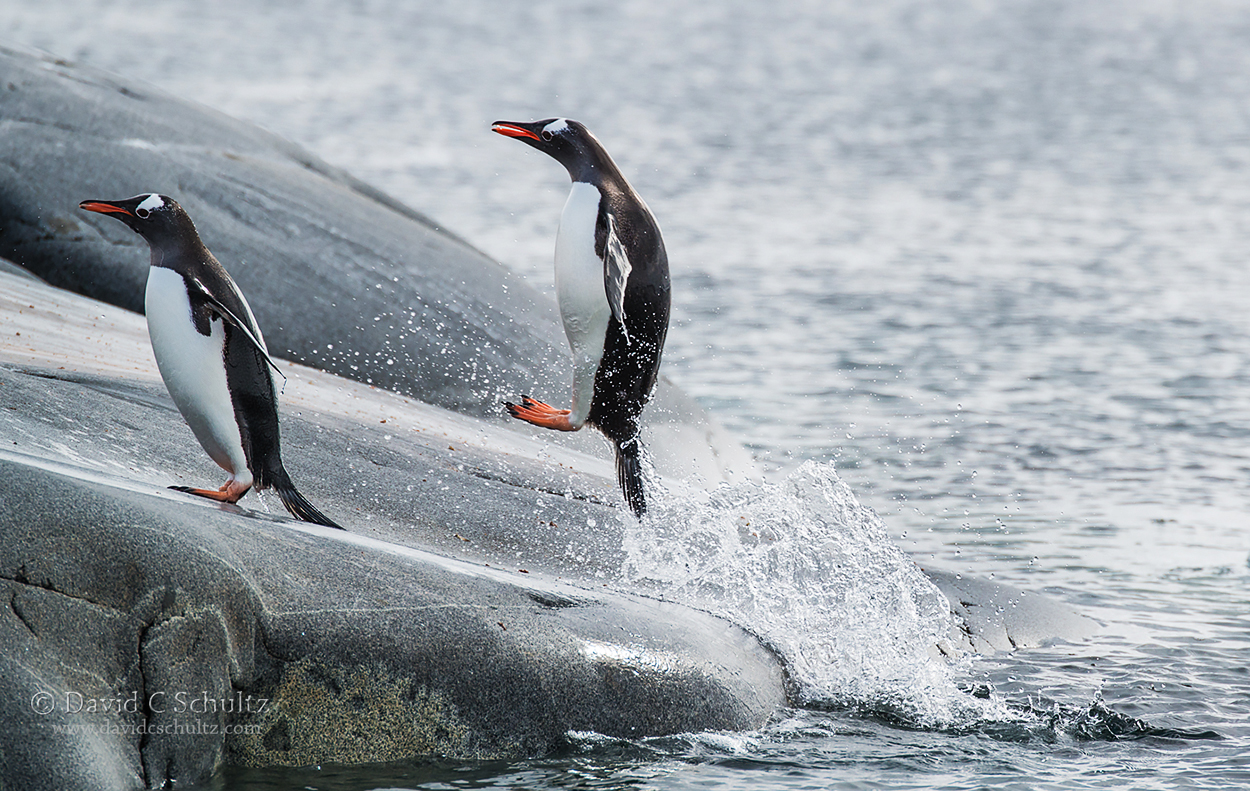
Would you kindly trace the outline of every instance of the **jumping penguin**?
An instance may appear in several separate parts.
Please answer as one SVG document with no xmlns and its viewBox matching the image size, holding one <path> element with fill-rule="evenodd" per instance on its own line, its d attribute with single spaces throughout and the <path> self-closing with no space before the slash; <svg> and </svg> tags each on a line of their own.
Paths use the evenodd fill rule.
<svg viewBox="0 0 1250 791">
<path fill-rule="evenodd" d="M 233 280 L 202 242 L 189 215 L 172 198 L 156 194 L 145 194 L 119 201 L 82 201 L 80 209 L 114 216 L 144 238 L 151 248 L 151 261 L 145 295 L 145 312 L 155 359 L 171 397 L 208 455 L 231 476 L 217 491 L 179 486 L 169 488 L 235 504 L 254 485 L 258 491 L 273 487 L 287 510 L 300 520 L 342 529 L 298 493 L 281 461 L 277 400 L 270 368 L 276 369 L 251 309 Z"/>
<path fill-rule="evenodd" d="M 618 479 L 629 507 L 640 518 L 648 509 L 643 486 L 640 417 L 655 388 L 669 321 L 671 295 L 668 262 L 659 227 L 645 203 L 630 186 L 599 141 L 579 121 L 557 118 L 529 123 L 495 122 L 491 131 L 517 139 L 553 157 L 567 168 L 573 184 L 560 220 L 555 253 L 555 281 L 562 322 L 574 356 L 574 379 L 571 409 L 558 409 L 523 395 L 521 404 L 505 403 L 510 415 L 538 426 L 572 432 L 587 424 L 599 429 L 614 444 Z"/>
</svg>

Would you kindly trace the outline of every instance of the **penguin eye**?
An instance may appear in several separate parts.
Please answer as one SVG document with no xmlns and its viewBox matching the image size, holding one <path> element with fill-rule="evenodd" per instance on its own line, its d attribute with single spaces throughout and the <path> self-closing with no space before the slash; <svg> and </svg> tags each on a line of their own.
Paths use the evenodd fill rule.
<svg viewBox="0 0 1250 791">
<path fill-rule="evenodd" d="M 546 129 L 541 132 L 541 136 L 544 141 L 550 141 L 554 138 L 554 134 Z"/>
<path fill-rule="evenodd" d="M 150 216 L 151 212 L 146 208 L 139 207 L 141 208 L 137 208 L 135 214 L 141 219 L 146 219 Z"/>
</svg>

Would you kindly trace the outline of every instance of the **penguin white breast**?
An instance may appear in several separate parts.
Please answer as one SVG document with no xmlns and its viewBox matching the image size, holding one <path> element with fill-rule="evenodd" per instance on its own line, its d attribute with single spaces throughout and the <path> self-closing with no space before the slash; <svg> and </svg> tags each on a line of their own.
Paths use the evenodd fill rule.
<svg viewBox="0 0 1250 791">
<path fill-rule="evenodd" d="M 574 356 L 575 376 L 572 420 L 576 423 L 588 413 L 593 392 L 594 376 L 602 357 L 610 313 L 604 285 L 604 264 L 595 252 L 595 231 L 601 198 L 599 190 L 594 186 L 583 182 L 574 182 L 561 216 L 555 251 L 555 284 L 563 325 Z"/>
<path fill-rule="evenodd" d="M 562 318 L 570 343 L 575 347 L 591 344 L 602 348 L 609 312 L 604 283 L 604 264 L 595 252 L 595 231 L 601 194 L 597 188 L 586 183 L 574 182 L 562 214 L 557 237 L 555 259 L 555 284 Z"/>
<path fill-rule="evenodd" d="M 145 294 L 145 309 L 150 338 L 158 367 L 172 398 L 198 440 L 212 459 L 231 474 L 247 473 L 246 460 L 227 382 L 224 355 L 225 330 L 222 320 L 216 317 L 210 324 L 211 334 L 205 337 L 195 329 L 185 280 L 180 274 L 165 267 L 150 267 Z"/>
</svg>

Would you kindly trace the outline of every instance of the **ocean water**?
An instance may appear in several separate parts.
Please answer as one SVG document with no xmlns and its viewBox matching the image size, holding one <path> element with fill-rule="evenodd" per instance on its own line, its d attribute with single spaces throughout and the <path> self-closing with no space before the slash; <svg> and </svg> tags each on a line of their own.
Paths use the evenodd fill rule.
<svg viewBox="0 0 1250 791">
<path fill-rule="evenodd" d="M 915 0 L 852 2 L 348 2 L 64 0 L 0 5 L 0 36 L 151 83 L 279 132 L 410 204 L 551 291 L 551 249 L 568 178 L 553 161 L 488 131 L 491 121 L 573 116 L 593 128 L 661 221 L 674 273 L 674 321 L 663 368 L 757 454 L 769 483 L 663 512 L 667 554 L 633 553 L 622 583 L 643 581 L 763 625 L 807 674 L 806 703 L 755 733 L 695 734 L 630 742 L 572 733 L 560 754 L 519 762 L 413 762 L 400 765 L 227 772 L 218 783 L 227 789 L 714 788 L 930 789 L 1243 788 L 1250 785 L 1250 7 L 1234 2 Z M 941 616 L 920 584 L 907 581 L 905 557 L 1047 593 L 1105 624 L 1092 639 L 937 666 L 913 652 L 920 636 L 940 633 Z M 834 511 L 847 517 L 852 575 L 811 587 L 812 571 L 793 570 L 795 613 L 723 575 L 720 561 L 774 575 L 820 535 L 818 521 Z M 880 578 L 880 612 L 822 656 L 795 624 L 837 621 L 840 591 Z M 746 510 L 790 541 L 780 558 L 732 521 Z M 829 669 L 857 656 L 861 672 L 842 678 Z M 891 628 L 907 640 L 877 640 Z"/>
</svg>

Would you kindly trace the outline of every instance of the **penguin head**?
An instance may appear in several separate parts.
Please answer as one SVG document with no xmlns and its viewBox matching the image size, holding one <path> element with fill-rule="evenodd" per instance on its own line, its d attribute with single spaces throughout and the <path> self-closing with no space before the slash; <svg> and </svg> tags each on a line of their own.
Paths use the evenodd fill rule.
<svg viewBox="0 0 1250 791">
<path fill-rule="evenodd" d="M 551 156 L 564 165 L 574 180 L 585 180 L 586 171 L 598 168 L 607 157 L 602 146 L 583 124 L 574 120 L 562 118 L 551 118 L 528 123 L 497 121 L 492 126 L 492 131 L 505 136 L 515 138 Z"/>
<path fill-rule="evenodd" d="M 189 238 L 198 239 L 194 226 L 186 212 L 170 197 L 154 193 L 148 193 L 117 201 L 88 200 L 81 202 L 79 208 L 89 211 L 110 215 L 121 221 L 153 245 L 167 246 Z"/>
</svg>

